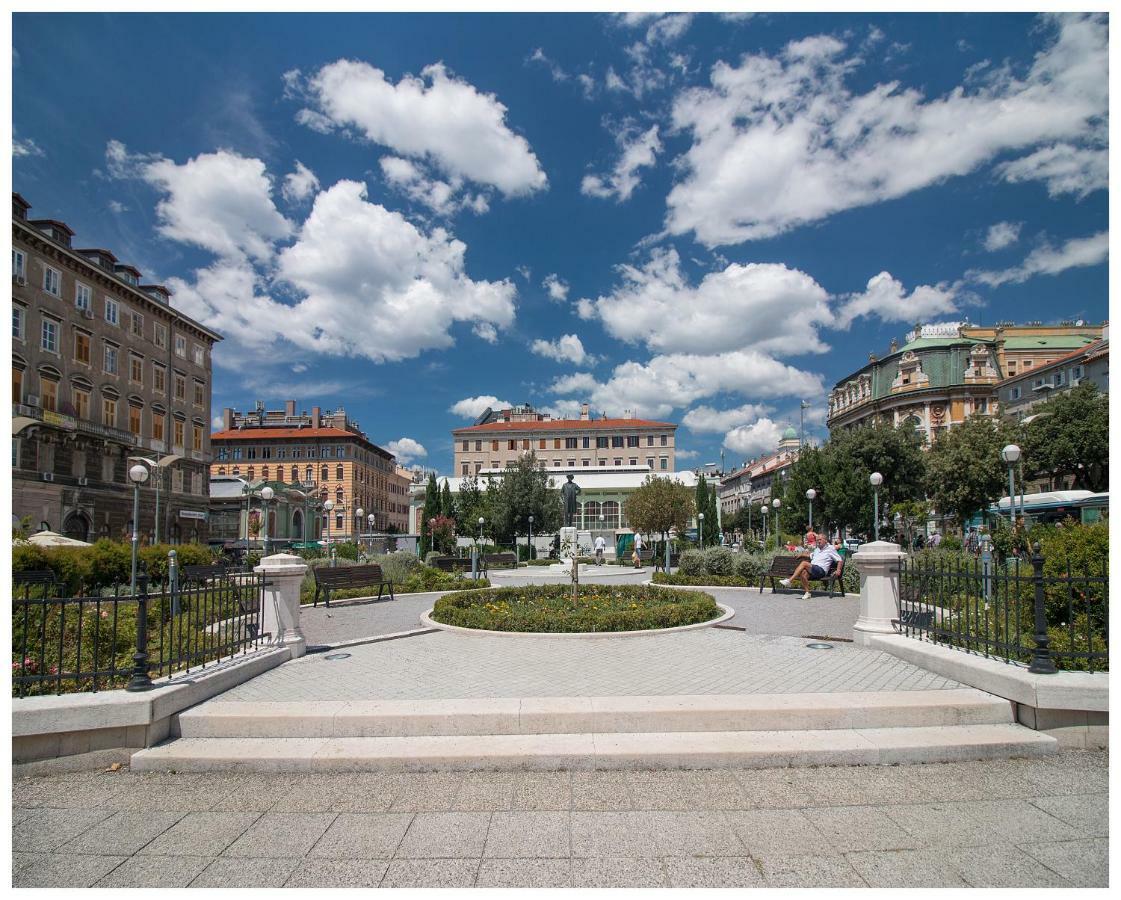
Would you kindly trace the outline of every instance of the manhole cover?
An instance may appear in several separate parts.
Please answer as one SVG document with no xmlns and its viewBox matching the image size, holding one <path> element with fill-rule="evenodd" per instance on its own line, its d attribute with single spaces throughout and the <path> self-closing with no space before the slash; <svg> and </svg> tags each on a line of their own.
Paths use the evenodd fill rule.
<svg viewBox="0 0 1121 900">
<path fill-rule="evenodd" d="M 805 645 L 807 648 L 816 650 L 833 649 L 833 645 L 826 643 L 816 642 Z"/>
<path fill-rule="evenodd" d="M 349 653 L 341 652 L 339 653 L 334 653 L 325 655 L 324 658 L 326 660 L 338 660 L 348 658 L 352 655 Z"/>
</svg>

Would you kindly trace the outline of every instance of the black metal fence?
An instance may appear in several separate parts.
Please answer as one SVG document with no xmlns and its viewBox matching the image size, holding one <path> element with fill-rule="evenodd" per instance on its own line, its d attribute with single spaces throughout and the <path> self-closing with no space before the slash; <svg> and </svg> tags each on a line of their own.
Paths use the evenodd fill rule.
<svg viewBox="0 0 1121 900">
<path fill-rule="evenodd" d="M 1030 559 L 1018 560 L 907 557 L 901 564 L 898 629 L 905 635 L 918 637 L 1014 663 L 1027 664 L 1030 672 L 1048 674 L 1059 670 L 1108 671 L 1108 558 L 1072 564 L 1043 558 L 1037 543 Z"/>
<path fill-rule="evenodd" d="M 222 574 L 179 579 L 173 575 L 152 584 L 143 572 L 138 576 L 135 596 L 127 584 L 64 597 L 53 582 L 31 578 L 13 584 L 12 694 L 19 697 L 112 689 L 144 690 L 152 686 L 152 678 L 169 677 L 207 666 L 259 646 L 261 635 L 262 575 L 250 573 Z"/>
</svg>

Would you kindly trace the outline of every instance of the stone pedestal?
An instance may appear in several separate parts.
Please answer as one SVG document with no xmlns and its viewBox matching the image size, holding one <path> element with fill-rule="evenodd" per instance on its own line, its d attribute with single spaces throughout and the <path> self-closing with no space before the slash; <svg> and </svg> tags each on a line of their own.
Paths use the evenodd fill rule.
<svg viewBox="0 0 1121 900">
<path fill-rule="evenodd" d="M 289 646 L 293 659 L 306 653 L 306 642 L 300 627 L 300 588 L 308 567 L 302 558 L 294 555 L 280 553 L 263 558 L 254 571 L 263 575 L 264 584 L 261 623 L 261 632 L 271 634 L 271 644 Z"/>
<path fill-rule="evenodd" d="M 897 632 L 891 621 L 899 618 L 899 566 L 905 555 L 897 544 L 884 541 L 876 541 L 862 545 L 852 559 L 860 573 L 860 600 L 859 615 L 854 627 L 854 643 L 867 646 L 869 636 L 876 634 L 892 634 Z"/>
</svg>

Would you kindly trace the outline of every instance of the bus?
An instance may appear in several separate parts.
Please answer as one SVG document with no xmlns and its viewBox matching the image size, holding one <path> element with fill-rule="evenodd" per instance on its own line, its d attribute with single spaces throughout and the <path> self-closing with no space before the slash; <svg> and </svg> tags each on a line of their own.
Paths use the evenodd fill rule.
<svg viewBox="0 0 1121 900">
<path fill-rule="evenodd" d="M 1089 524 L 1102 520 L 1108 513 L 1108 492 L 1097 493 L 1085 490 L 1043 492 L 1024 495 L 1022 503 L 1024 515 L 1028 524 L 1050 524 L 1071 518 L 1083 524 Z M 990 518 L 1007 518 L 1009 514 L 1009 497 L 1004 497 L 987 509 Z M 1022 500 L 1018 494 L 1015 500 L 1014 515 L 1019 518 Z"/>
</svg>

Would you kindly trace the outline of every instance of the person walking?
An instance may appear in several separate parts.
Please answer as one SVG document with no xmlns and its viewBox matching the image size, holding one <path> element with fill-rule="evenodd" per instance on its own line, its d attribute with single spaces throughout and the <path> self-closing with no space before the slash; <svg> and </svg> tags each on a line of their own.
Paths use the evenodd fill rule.
<svg viewBox="0 0 1121 900">
<path fill-rule="evenodd" d="M 640 552 L 643 548 L 643 542 L 641 536 L 636 532 L 634 535 L 634 539 L 632 557 L 632 561 L 634 568 L 641 568 L 641 557 Z"/>
<path fill-rule="evenodd" d="M 595 538 L 594 546 L 596 561 L 596 565 L 603 565 L 606 542 L 603 536 L 600 535 Z"/>
</svg>

